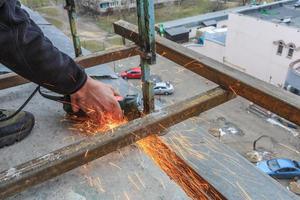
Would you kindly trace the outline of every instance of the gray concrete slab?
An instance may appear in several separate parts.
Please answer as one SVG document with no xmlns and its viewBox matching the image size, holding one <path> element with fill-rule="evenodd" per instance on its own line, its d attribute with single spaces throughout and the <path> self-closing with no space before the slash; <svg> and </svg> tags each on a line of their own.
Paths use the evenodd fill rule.
<svg viewBox="0 0 300 200">
<path fill-rule="evenodd" d="M 288 191 L 273 179 L 257 169 L 243 157 L 226 145 L 221 144 L 217 139 L 212 137 L 202 126 L 202 117 L 200 114 L 200 118 L 193 118 L 172 127 L 166 135 L 162 136 L 164 142 L 172 149 L 201 176 L 211 184 L 229 200 L 244 199 L 266 199 L 270 200 L 277 199 L 298 199 L 297 196 Z"/>
<path fill-rule="evenodd" d="M 292 132 L 288 130 L 268 122 L 266 118 L 260 117 L 248 111 L 248 107 L 250 102 L 242 98 L 237 98 L 225 104 L 216 108 L 212 109 L 211 112 L 206 112 L 199 116 L 199 124 L 202 128 L 208 132 L 213 129 L 223 128 L 224 124 L 222 121 L 226 120 L 226 122 L 232 123 L 242 130 L 244 134 L 243 136 L 235 135 L 231 135 L 227 134 L 221 137 L 221 142 L 236 149 L 238 149 L 240 154 L 244 155 L 248 152 L 252 150 L 253 141 L 262 135 L 266 135 L 273 138 L 275 142 L 271 142 L 268 138 L 262 140 L 257 143 L 257 147 L 265 148 L 267 150 L 274 153 L 274 156 L 288 157 L 296 160 L 300 160 L 300 140 L 299 136 L 295 136 Z"/>
<path fill-rule="evenodd" d="M 183 191 L 161 171 L 158 167 L 153 164 L 152 160 L 145 155 L 141 150 L 134 146 L 129 146 L 122 149 L 118 152 L 111 153 L 84 166 L 78 168 L 50 181 L 30 189 L 9 199 L 14 200 L 97 200 L 101 199 L 114 200 L 129 199 L 134 200 L 142 199 L 149 200 L 182 200 L 189 199 Z"/>
</svg>

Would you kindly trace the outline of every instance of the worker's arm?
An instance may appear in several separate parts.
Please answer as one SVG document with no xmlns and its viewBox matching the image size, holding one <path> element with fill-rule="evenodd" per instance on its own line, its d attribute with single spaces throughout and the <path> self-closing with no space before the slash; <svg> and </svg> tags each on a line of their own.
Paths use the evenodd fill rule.
<svg viewBox="0 0 300 200">
<path fill-rule="evenodd" d="M 27 79 L 53 91 L 63 94 L 72 94 L 82 87 L 86 80 L 87 76 L 83 69 L 76 64 L 70 57 L 61 52 L 55 47 L 53 45 L 48 38 L 46 38 L 38 26 L 32 21 L 27 13 L 22 9 L 16 0 L 6 0 L 0 9 L 0 62 L 7 66 L 13 71 L 19 74 Z"/>
<path fill-rule="evenodd" d="M 0 0 L 0 63 L 5 65 L 18 74 L 33 82 L 38 84 L 55 92 L 63 94 L 71 94 L 71 99 L 75 106 L 72 106 L 75 110 L 79 108 L 85 111 L 93 110 L 98 114 L 104 111 L 113 113 L 117 117 L 121 117 L 122 113 L 118 103 L 114 97 L 114 90 L 109 86 L 100 82 L 96 82 L 87 76 L 83 69 L 74 62 L 72 58 L 61 52 L 46 38 L 38 26 L 32 21 L 27 13 L 20 6 L 17 0 Z"/>
</svg>

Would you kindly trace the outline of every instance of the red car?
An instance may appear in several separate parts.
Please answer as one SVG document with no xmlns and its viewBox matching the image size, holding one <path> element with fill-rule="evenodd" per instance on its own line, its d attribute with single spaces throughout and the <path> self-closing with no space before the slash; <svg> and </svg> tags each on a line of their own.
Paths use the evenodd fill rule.
<svg viewBox="0 0 300 200">
<path fill-rule="evenodd" d="M 135 67 L 123 72 L 121 72 L 121 77 L 125 79 L 140 79 L 142 75 L 141 70 L 141 68 L 139 67 Z"/>
</svg>

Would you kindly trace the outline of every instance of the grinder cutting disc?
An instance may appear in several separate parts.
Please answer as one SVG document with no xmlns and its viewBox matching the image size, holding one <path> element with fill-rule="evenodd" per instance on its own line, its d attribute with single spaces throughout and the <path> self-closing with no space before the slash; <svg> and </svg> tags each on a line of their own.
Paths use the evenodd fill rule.
<svg viewBox="0 0 300 200">
<path fill-rule="evenodd" d="M 140 96 L 136 94 L 134 95 L 127 95 L 123 100 L 119 101 L 120 106 L 128 120 L 133 120 L 137 118 L 141 117 L 141 113 L 140 106 L 141 108 L 139 97 Z"/>
</svg>

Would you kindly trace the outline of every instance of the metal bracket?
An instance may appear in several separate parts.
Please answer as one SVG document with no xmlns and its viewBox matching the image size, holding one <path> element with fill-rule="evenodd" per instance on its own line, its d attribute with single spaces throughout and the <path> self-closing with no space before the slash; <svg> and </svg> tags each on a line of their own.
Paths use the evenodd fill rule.
<svg viewBox="0 0 300 200">
<path fill-rule="evenodd" d="M 69 19 L 71 34 L 72 36 L 75 53 L 76 58 L 77 57 L 82 56 L 82 54 L 81 43 L 77 32 L 76 21 L 76 12 L 75 1 L 73 0 L 66 0 L 66 5 L 64 8 L 66 11 L 67 9 Z"/>
<path fill-rule="evenodd" d="M 154 0 L 138 0 L 137 3 L 138 26 L 139 30 L 139 37 L 140 53 L 142 73 L 142 82 L 144 109 L 144 113 L 148 114 L 154 110 L 154 97 L 153 84 L 150 80 L 150 65 L 155 64 L 156 60 L 155 45 L 155 28 L 154 23 L 155 25 L 154 12 Z"/>
</svg>

